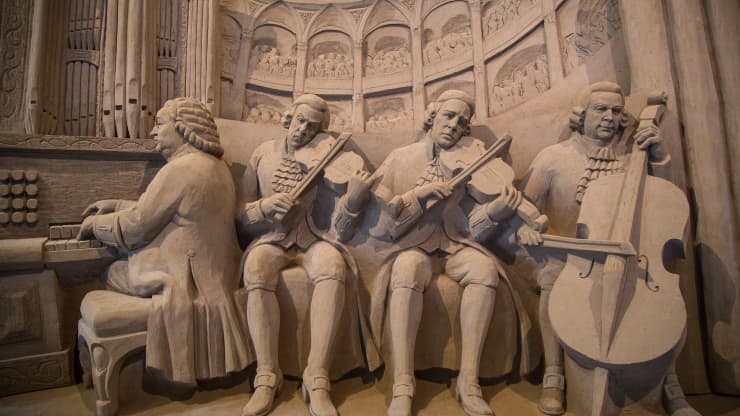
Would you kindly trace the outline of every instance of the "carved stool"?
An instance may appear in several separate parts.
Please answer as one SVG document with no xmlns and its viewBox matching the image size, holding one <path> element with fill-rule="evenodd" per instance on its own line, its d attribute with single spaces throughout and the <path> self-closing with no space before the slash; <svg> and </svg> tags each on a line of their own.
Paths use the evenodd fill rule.
<svg viewBox="0 0 740 416">
<path fill-rule="evenodd" d="M 148 315 L 151 308 L 151 299 L 140 298 L 105 290 L 96 290 L 86 294 L 81 304 L 81 318 L 78 324 L 78 336 L 81 362 L 83 366 L 84 380 L 91 381 L 96 393 L 96 407 L 98 416 L 114 416 L 118 410 L 118 385 L 121 365 L 126 357 L 145 348 Z"/>
</svg>

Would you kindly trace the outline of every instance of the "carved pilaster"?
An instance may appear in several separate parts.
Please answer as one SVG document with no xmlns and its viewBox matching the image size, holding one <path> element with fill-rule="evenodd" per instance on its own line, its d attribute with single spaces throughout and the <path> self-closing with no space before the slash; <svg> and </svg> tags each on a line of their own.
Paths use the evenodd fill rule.
<svg viewBox="0 0 740 416">
<path fill-rule="evenodd" d="M 362 82 L 365 63 L 364 64 L 363 42 L 354 42 L 353 48 L 354 60 L 353 98 L 353 122 L 352 120 L 353 131 L 364 132 L 364 113 L 363 86 Z"/>
<path fill-rule="evenodd" d="M 469 0 L 471 24 L 471 29 L 473 44 L 474 77 L 475 83 L 475 94 L 476 112 L 478 118 L 485 118 L 488 113 L 488 91 L 484 58 L 481 7 L 480 0 Z"/>
<path fill-rule="evenodd" d="M 239 56 L 237 67 L 235 73 L 234 82 L 232 88 L 232 95 L 231 99 L 237 102 L 242 111 L 240 115 L 241 120 L 246 120 L 248 110 L 246 104 L 246 86 L 248 70 L 248 66 L 251 58 L 252 43 L 254 38 L 254 30 L 242 32 L 241 36 Z"/>
<path fill-rule="evenodd" d="M 542 13 L 544 17 L 544 23 L 545 39 L 550 80 L 551 87 L 564 78 L 564 68 L 561 53 L 560 38 L 557 26 L 557 18 L 554 6 L 554 0 L 542 0 Z"/>
<path fill-rule="evenodd" d="M 414 26 L 411 31 L 412 74 L 414 118 L 414 125 L 420 125 L 424 118 L 425 103 L 424 92 L 424 86 L 423 59 L 422 53 L 423 47 L 420 27 Z"/>
<path fill-rule="evenodd" d="M 305 78 L 307 62 L 307 46 L 305 41 L 299 41 L 296 46 L 297 60 L 297 65 L 295 77 L 294 96 L 299 96 L 304 93 L 305 87 Z"/>
</svg>

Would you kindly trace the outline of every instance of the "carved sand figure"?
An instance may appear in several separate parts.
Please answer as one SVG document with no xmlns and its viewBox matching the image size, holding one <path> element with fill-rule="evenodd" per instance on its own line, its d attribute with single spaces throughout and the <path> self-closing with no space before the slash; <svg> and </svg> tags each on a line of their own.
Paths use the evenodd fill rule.
<svg viewBox="0 0 740 416">
<path fill-rule="evenodd" d="M 213 118 L 204 105 L 193 98 L 179 98 L 167 101 L 157 114 L 155 126 L 151 133 L 167 163 L 157 174 L 138 201 L 102 200 L 91 204 L 85 211 L 78 239 L 96 238 L 105 244 L 128 251 L 126 258 L 112 263 L 104 277 L 109 288 L 128 295 L 153 298 L 147 324 L 146 365 L 171 380 L 193 386 L 200 380 L 224 376 L 244 369 L 249 362 L 250 351 L 232 298 L 238 283 L 238 261 L 240 252 L 233 223 L 236 204 L 235 187 L 228 166 L 220 159 L 223 152 Z"/>
<path fill-rule="evenodd" d="M 622 173 L 629 160 L 624 157 L 624 143 L 620 138 L 629 121 L 624 112 L 624 98 L 620 86 L 610 82 L 598 82 L 589 86 L 581 97 L 580 107 L 575 107 L 571 123 L 572 134 L 567 140 L 543 149 L 534 160 L 523 180 L 523 191 L 550 219 L 549 233 L 566 237 L 578 237 L 577 223 L 581 209 L 581 203 L 591 182 L 597 178 Z M 544 346 L 545 373 L 539 407 L 542 412 L 549 415 L 558 415 L 564 413 L 563 403 L 565 386 L 563 349 L 556 339 L 548 309 L 552 289 L 564 265 L 565 254 L 549 254 L 545 264 L 538 274 L 538 283 L 541 288 L 539 316 Z M 652 125 L 646 128 L 639 129 L 635 135 L 635 143 L 639 149 L 648 151 L 648 165 L 653 175 L 667 177 L 670 158 L 662 144 L 663 139 L 660 129 Z M 698 413 L 687 404 L 678 381 L 672 364 L 665 378 L 663 386 L 663 401 L 666 412 L 671 415 L 697 415 Z"/>
<path fill-rule="evenodd" d="M 496 290 L 502 270 L 497 259 L 478 244 L 496 232 L 497 226 L 514 214 L 523 196 L 509 185 L 503 185 L 498 198 L 475 198 L 466 187 L 453 188 L 448 181 L 461 169 L 469 166 L 485 152 L 483 142 L 465 135 L 469 133 L 468 123 L 474 112 L 474 99 L 462 91 L 450 90 L 443 93 L 428 109 L 424 128 L 427 134 L 421 141 L 393 151 L 373 175 L 379 182 L 373 191 L 381 201 L 391 223 L 386 230 L 399 249 L 389 260 L 385 271 L 390 293 L 389 314 L 394 373 L 393 398 L 388 409 L 389 416 L 410 415 L 415 391 L 414 364 L 415 341 L 422 313 L 423 293 L 433 278 L 432 262 L 439 260 L 444 263 L 444 273 L 464 287 L 460 308 L 462 345 L 461 362 L 456 391 L 463 408 L 470 415 L 493 415 L 481 393 L 478 378 L 481 353 L 493 310 Z"/>
<path fill-rule="evenodd" d="M 370 173 L 363 170 L 363 160 L 351 151 L 342 153 L 324 168 L 319 164 L 329 150 L 342 144 L 326 133 L 330 118 L 328 104 L 321 98 L 312 94 L 305 94 L 296 99 L 283 121 L 288 130 L 285 137 L 267 142 L 256 149 L 245 172 L 240 201 L 239 221 L 245 232 L 254 238 L 245 254 L 243 279 L 247 292 L 247 321 L 257 360 L 257 373 L 254 380 L 255 390 L 243 411 L 244 416 L 264 415 L 270 412 L 283 379 L 278 359 L 278 342 L 280 319 L 276 290 L 281 271 L 296 264 L 302 266 L 314 286 L 310 310 L 311 343 L 307 366 L 303 373 L 303 391 L 312 416 L 337 415 L 330 397 L 329 367 L 333 352 L 333 343 L 345 304 L 347 280 L 356 276 L 356 266 L 344 248 L 333 238 L 317 227 L 313 216 L 321 215 L 320 202 L 316 196 L 322 186 L 337 195 L 345 194 L 337 203 L 331 220 L 338 239 L 348 240 L 354 231 L 355 221 L 368 199 Z M 315 184 L 306 181 L 315 168 L 324 170 L 324 176 Z M 292 195 L 300 189 L 307 190 L 301 195 Z"/>
</svg>

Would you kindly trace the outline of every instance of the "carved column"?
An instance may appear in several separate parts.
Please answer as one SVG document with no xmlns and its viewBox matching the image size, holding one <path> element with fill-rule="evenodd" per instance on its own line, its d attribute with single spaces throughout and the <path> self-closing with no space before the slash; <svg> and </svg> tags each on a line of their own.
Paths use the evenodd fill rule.
<svg viewBox="0 0 740 416">
<path fill-rule="evenodd" d="M 296 54 L 297 54 L 296 61 L 297 64 L 295 76 L 294 93 L 294 97 L 296 98 L 304 93 L 305 87 L 305 78 L 307 62 L 307 46 L 305 41 L 297 41 Z"/>
<path fill-rule="evenodd" d="M 544 26 L 545 40 L 547 52 L 548 65 L 551 85 L 557 84 L 564 76 L 564 70 L 560 48 L 560 38 L 557 26 L 557 18 L 554 6 L 554 0 L 542 0 L 542 13 L 544 17 Z"/>
<path fill-rule="evenodd" d="M 484 60 L 483 43 L 481 7 L 480 0 L 469 0 L 471 24 L 471 29 L 473 44 L 474 77 L 475 83 L 475 100 L 477 117 L 482 120 L 486 118 L 488 114 L 488 91 Z"/>
<path fill-rule="evenodd" d="M 363 75 L 364 63 L 363 44 L 362 40 L 354 43 L 354 68 L 353 91 L 353 118 L 352 131 L 364 132 L 364 113 L 363 84 Z"/>
<path fill-rule="evenodd" d="M 185 78 L 186 95 L 200 100 L 207 106 L 214 116 L 218 116 L 220 83 L 218 43 L 220 36 L 217 18 L 219 11 L 219 4 L 217 0 L 192 0 L 188 2 L 187 31 Z"/>
<path fill-rule="evenodd" d="M 246 87 L 248 67 L 251 57 L 252 44 L 254 35 L 254 30 L 242 31 L 238 62 L 234 77 L 233 85 L 231 89 L 232 100 L 236 102 L 235 106 L 241 109 L 241 113 L 237 115 L 239 119 L 246 120 L 248 109 L 246 105 Z"/>
<path fill-rule="evenodd" d="M 219 22 L 220 9 L 218 0 L 208 0 L 206 52 L 204 57 L 206 61 L 204 96 L 203 100 L 214 117 L 218 117 L 220 114 L 220 63 L 221 58 L 220 47 L 220 43 L 221 35 Z"/>
<path fill-rule="evenodd" d="M 26 103 L 27 113 L 25 119 L 25 131 L 29 134 L 39 134 L 42 109 L 41 96 L 43 85 L 41 81 L 43 69 L 44 47 L 45 30 L 48 26 L 46 20 L 47 0 L 36 0 L 33 4 L 33 8 L 32 27 L 30 45 L 30 54 L 28 64 L 28 77 L 26 89 Z"/>
<path fill-rule="evenodd" d="M 684 128 L 691 193 L 694 197 L 697 222 L 696 231 L 696 245 L 703 281 L 708 333 L 708 360 L 714 392 L 728 394 L 740 394 L 740 359 L 737 354 L 740 349 L 740 266 L 737 225 L 731 192 L 727 139 L 722 112 L 720 89 L 714 72 L 712 46 L 707 35 L 710 28 L 705 20 L 704 2 L 697 0 L 688 0 L 680 2 L 666 2 L 668 19 L 672 40 L 674 61 L 679 90 L 681 113 Z"/>
<path fill-rule="evenodd" d="M 681 142 L 681 134 L 678 116 L 679 111 L 671 65 L 670 49 L 665 18 L 665 11 L 662 2 L 646 2 L 638 0 L 627 0 L 620 3 L 622 31 L 629 62 L 631 88 L 630 95 L 636 95 L 646 91 L 659 90 L 665 92 L 668 97 L 668 111 L 661 126 L 666 139 L 665 144 L 672 157 L 672 178 L 674 183 L 686 191 L 686 182 L 684 160 L 685 151 Z M 705 361 L 701 333 L 695 271 L 695 260 L 693 250 L 688 250 L 686 261 L 680 264 L 678 272 L 681 277 L 681 287 L 687 309 L 687 340 L 676 367 L 684 389 L 687 393 L 705 393 L 709 391 L 708 379 L 702 365 Z"/>
<path fill-rule="evenodd" d="M 412 78 L 412 87 L 414 114 L 414 118 L 413 122 L 415 126 L 421 124 L 424 118 L 425 110 L 425 99 L 422 49 L 423 47 L 421 36 L 421 28 L 417 26 L 411 28 Z"/>
</svg>

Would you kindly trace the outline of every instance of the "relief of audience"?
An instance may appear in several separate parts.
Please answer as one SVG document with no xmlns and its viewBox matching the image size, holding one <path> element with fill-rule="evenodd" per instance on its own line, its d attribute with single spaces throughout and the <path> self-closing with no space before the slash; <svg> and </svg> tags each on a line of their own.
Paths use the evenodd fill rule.
<svg viewBox="0 0 740 416">
<path fill-rule="evenodd" d="M 353 64 L 351 59 L 346 54 L 331 52 L 324 54 L 320 54 L 309 63 L 307 72 L 307 76 L 311 77 L 332 78 L 351 78 L 353 75 Z"/>
<path fill-rule="evenodd" d="M 400 127 L 408 127 L 412 119 L 412 114 L 411 110 L 402 110 L 398 111 L 394 110 L 387 110 L 378 114 L 370 116 L 366 122 L 366 128 L 369 130 L 379 130 L 394 129 Z"/>
<path fill-rule="evenodd" d="M 501 111 L 512 106 L 548 89 L 549 89 L 549 72 L 547 62 L 544 55 L 539 55 L 536 59 L 518 68 L 509 76 L 500 81 L 493 86 L 492 94 L 494 101 L 494 107 L 497 111 Z"/>
<path fill-rule="evenodd" d="M 469 50 L 472 46 L 472 36 L 470 28 L 466 28 L 463 32 L 452 32 L 446 34 L 440 38 L 432 40 L 424 47 L 424 59 L 425 63 L 431 63 L 440 61 L 444 58 Z"/>
<path fill-rule="evenodd" d="M 329 130 L 337 131 L 341 131 L 345 130 L 350 127 L 350 121 L 342 115 L 336 114 L 332 114 L 331 121 L 330 120 Z"/>
<path fill-rule="evenodd" d="M 366 74 L 369 75 L 379 74 L 395 72 L 402 69 L 409 67 L 411 63 L 411 57 L 408 48 L 404 47 L 396 49 L 390 49 L 377 51 L 375 55 L 368 56 L 366 63 Z"/>
<path fill-rule="evenodd" d="M 263 104 L 259 104 L 254 107 L 250 108 L 248 114 L 246 122 L 256 123 L 267 124 L 280 124 L 282 117 L 282 112 L 269 107 Z"/>
<path fill-rule="evenodd" d="M 274 74 L 291 76 L 295 74 L 297 64 L 297 60 L 295 56 L 281 56 L 279 49 L 266 45 L 257 45 L 253 50 L 253 55 L 254 57 L 252 61 L 254 66 L 257 70 L 265 71 Z"/>
<path fill-rule="evenodd" d="M 534 0 L 505 0 L 499 2 L 491 8 L 491 11 L 488 15 L 486 25 L 486 34 L 489 35 L 501 29 L 507 24 L 519 17 L 524 10 L 520 7 L 524 6 L 527 9 L 531 8 L 534 4 Z"/>
</svg>

